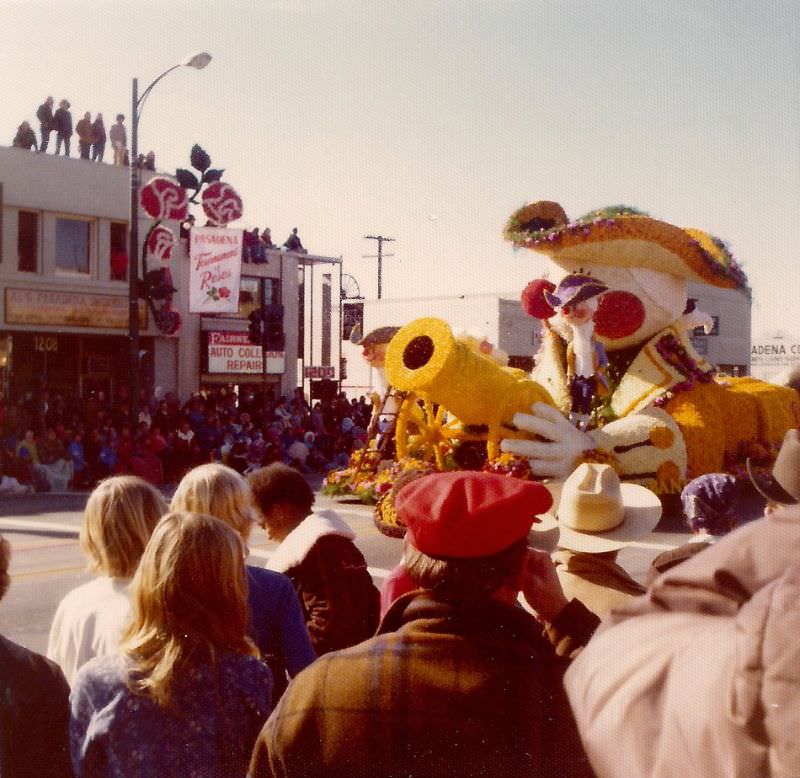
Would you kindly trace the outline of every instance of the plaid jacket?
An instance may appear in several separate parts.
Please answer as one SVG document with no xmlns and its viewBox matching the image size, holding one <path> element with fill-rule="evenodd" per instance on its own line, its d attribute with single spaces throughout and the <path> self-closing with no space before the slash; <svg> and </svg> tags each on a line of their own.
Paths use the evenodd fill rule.
<svg viewBox="0 0 800 778">
<path fill-rule="evenodd" d="M 377 636 L 352 648 L 326 654 L 295 678 L 259 736 L 251 765 L 252 776 L 372 778 L 426 776 L 590 776 L 561 684 L 564 660 L 558 658 L 535 619 L 521 609 L 493 601 L 452 602 L 436 599 L 430 592 L 415 592 L 400 598 L 388 611 Z"/>
</svg>

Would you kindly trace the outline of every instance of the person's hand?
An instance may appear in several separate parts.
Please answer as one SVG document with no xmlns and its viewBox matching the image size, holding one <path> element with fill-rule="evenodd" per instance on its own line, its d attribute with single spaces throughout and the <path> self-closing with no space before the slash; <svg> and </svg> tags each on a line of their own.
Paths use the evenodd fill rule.
<svg viewBox="0 0 800 778">
<path fill-rule="evenodd" d="M 572 472 L 581 453 L 596 446 L 590 434 L 579 430 L 557 409 L 545 403 L 537 402 L 532 407 L 530 414 L 516 413 L 513 418 L 513 424 L 520 429 L 537 435 L 546 440 L 502 439 L 501 451 L 527 457 L 533 474 L 538 476 L 565 478 Z"/>
<path fill-rule="evenodd" d="M 528 555 L 522 578 L 521 591 L 528 605 L 545 621 L 552 622 L 558 614 L 567 604 L 567 600 L 564 594 L 556 572 L 555 565 L 546 551 L 532 548 L 528 548 Z"/>
</svg>

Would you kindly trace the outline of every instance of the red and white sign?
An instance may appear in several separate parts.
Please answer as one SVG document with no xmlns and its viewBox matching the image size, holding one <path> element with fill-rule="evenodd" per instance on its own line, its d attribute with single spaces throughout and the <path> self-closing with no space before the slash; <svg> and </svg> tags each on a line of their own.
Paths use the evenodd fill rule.
<svg viewBox="0 0 800 778">
<path fill-rule="evenodd" d="M 304 377 L 312 379 L 333 379 L 335 376 L 335 368 L 332 366 L 306 366 L 304 369 Z"/>
<path fill-rule="evenodd" d="M 193 313 L 234 313 L 238 311 L 241 267 L 243 230 L 223 228 L 205 228 L 192 228 L 190 238 L 189 311 Z"/>
<path fill-rule="evenodd" d="M 234 332 L 217 332 L 208 332 L 208 373 L 215 373 L 262 374 L 262 350 L 260 346 L 250 343 L 246 333 Z M 267 374 L 282 374 L 285 369 L 285 356 L 283 351 L 268 351 L 266 355 L 267 359 Z"/>
</svg>

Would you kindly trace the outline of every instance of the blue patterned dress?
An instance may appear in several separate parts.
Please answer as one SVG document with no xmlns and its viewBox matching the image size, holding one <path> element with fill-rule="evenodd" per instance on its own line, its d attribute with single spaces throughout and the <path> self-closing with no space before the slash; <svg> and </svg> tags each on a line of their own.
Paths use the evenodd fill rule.
<svg viewBox="0 0 800 778">
<path fill-rule="evenodd" d="M 171 709 L 160 708 L 153 700 L 132 693 L 126 686 L 126 661 L 122 656 L 99 657 L 85 664 L 76 676 L 71 695 L 70 747 L 73 766 L 78 777 L 173 778 L 244 778 L 255 739 L 272 708 L 272 677 L 269 668 L 255 657 L 224 653 L 218 658 L 216 672 L 208 665 L 194 669 L 175 691 Z"/>
</svg>

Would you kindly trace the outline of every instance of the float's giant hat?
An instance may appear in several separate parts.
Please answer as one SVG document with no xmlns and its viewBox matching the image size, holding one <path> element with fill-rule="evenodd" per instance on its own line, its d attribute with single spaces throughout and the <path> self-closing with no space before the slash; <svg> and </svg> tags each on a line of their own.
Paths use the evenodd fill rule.
<svg viewBox="0 0 800 778">
<path fill-rule="evenodd" d="M 503 236 L 515 245 L 546 254 L 561 265 L 570 264 L 576 268 L 598 264 L 635 268 L 646 268 L 719 287 L 749 291 L 746 277 L 727 247 L 722 241 L 701 230 L 683 228 L 655 219 L 640 211 L 624 206 L 615 206 L 591 212 L 570 223 L 561 206 L 550 201 L 537 201 L 524 206 L 513 213 L 506 224 Z"/>
</svg>

